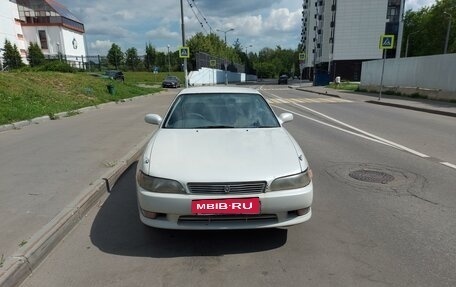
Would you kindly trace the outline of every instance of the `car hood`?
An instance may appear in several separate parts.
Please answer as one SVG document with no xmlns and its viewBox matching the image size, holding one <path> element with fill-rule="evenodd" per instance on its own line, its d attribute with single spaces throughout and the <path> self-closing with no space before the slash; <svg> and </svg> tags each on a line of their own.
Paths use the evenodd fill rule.
<svg viewBox="0 0 456 287">
<path fill-rule="evenodd" d="M 307 168 L 307 163 L 299 147 L 284 128 L 267 128 L 265 129 L 191 129 L 187 130 L 179 129 L 159 129 L 152 138 L 144 154 L 143 170 L 152 176 L 179 180 L 183 182 L 221 182 L 244 181 L 270 181 L 278 177 L 299 173 Z"/>
</svg>

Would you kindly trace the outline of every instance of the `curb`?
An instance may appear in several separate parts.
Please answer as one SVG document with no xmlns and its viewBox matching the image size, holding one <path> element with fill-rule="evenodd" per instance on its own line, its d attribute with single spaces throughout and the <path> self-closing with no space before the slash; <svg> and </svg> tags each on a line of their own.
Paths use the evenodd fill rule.
<svg viewBox="0 0 456 287">
<path fill-rule="evenodd" d="M 68 111 L 62 112 L 55 114 L 55 118 L 51 119 L 50 116 L 43 116 L 31 119 L 32 120 L 25 120 L 18 122 L 12 123 L 10 124 L 0 125 L 0 133 L 5 131 L 22 129 L 24 127 L 29 126 L 32 124 L 39 124 L 48 121 L 56 120 L 65 118 L 73 115 L 78 114 L 89 112 L 95 110 L 101 109 L 105 107 L 112 106 L 128 102 L 134 101 L 135 99 L 139 99 L 154 95 L 160 94 L 161 92 L 157 93 L 137 96 L 132 98 L 122 99 L 116 102 L 109 102 L 98 105 L 85 107 L 72 111 Z"/>
<path fill-rule="evenodd" d="M 99 179 L 81 193 L 73 202 L 68 205 L 54 218 L 31 237 L 27 244 L 23 249 L 19 249 L 14 255 L 6 259 L 0 271 L 0 287 L 10 287 L 19 286 L 27 277 L 31 275 L 36 268 L 46 257 L 52 250 L 80 221 L 84 216 L 101 198 L 105 193 L 110 192 L 110 187 L 112 187 L 129 166 L 138 159 L 151 137 L 147 136 L 126 155 L 121 160 L 114 168 L 108 171 Z"/>
<path fill-rule="evenodd" d="M 456 117 L 456 113 L 438 110 L 423 108 L 410 106 L 406 105 L 398 104 L 387 102 L 382 102 L 376 101 L 368 100 L 363 102 L 367 103 L 388 106 L 399 108 L 412 110 L 429 113 L 447 116 L 454 117 Z M 298 88 L 295 89 L 297 90 L 324 95 L 338 98 L 342 98 L 340 96 L 328 93 L 324 93 L 306 89 Z"/>
<path fill-rule="evenodd" d="M 456 117 L 456 113 L 438 110 L 416 107 L 404 105 L 391 103 L 368 100 L 369 101 L 364 101 L 367 103 L 379 105 L 388 106 L 405 109 L 413 110 L 418 111 L 435 114 L 448 116 L 452 117 Z"/>
<path fill-rule="evenodd" d="M 311 90 L 300 88 L 296 88 L 296 90 L 298 90 L 307 92 L 314 93 L 318 94 L 332 97 L 341 98 L 340 96 L 333 94 L 325 92 L 326 93 L 320 92 L 319 92 Z"/>
</svg>

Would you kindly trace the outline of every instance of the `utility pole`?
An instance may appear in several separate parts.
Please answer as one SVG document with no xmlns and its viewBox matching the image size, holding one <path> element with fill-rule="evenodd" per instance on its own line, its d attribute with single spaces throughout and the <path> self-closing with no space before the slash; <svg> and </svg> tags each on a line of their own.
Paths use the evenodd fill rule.
<svg viewBox="0 0 456 287">
<path fill-rule="evenodd" d="M 168 74 L 170 75 L 171 66 L 170 63 L 170 46 L 169 44 L 167 45 L 168 51 Z"/>
<path fill-rule="evenodd" d="M 181 24 L 182 42 L 182 46 L 185 47 L 185 32 L 184 19 L 183 4 L 183 0 L 180 0 L 181 16 Z M 184 65 L 185 83 L 185 87 L 188 88 L 188 79 L 187 62 L 187 58 L 184 58 Z"/>
<path fill-rule="evenodd" d="M 400 8 L 399 21 L 399 25 L 397 42 L 396 51 L 396 58 L 400 58 L 401 56 L 402 40 L 403 36 L 404 20 L 405 0 L 401 0 Z"/>
<path fill-rule="evenodd" d="M 443 12 L 444 14 L 448 15 L 449 19 L 449 21 L 448 23 L 446 37 L 444 50 L 444 54 L 447 54 L 449 39 L 451 27 L 452 21 L 452 16 L 451 14 L 447 12 Z"/>
</svg>

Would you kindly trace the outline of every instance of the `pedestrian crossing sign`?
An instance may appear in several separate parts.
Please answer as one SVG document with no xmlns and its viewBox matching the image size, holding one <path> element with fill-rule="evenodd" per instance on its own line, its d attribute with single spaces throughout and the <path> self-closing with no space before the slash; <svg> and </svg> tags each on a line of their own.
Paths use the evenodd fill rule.
<svg viewBox="0 0 456 287">
<path fill-rule="evenodd" d="M 182 58 L 188 58 L 190 57 L 189 48 L 190 47 L 180 47 L 179 50 L 179 57 Z"/>
<path fill-rule="evenodd" d="M 380 43 L 379 48 L 382 49 L 393 49 L 394 47 L 394 35 L 381 35 L 380 39 Z"/>
<path fill-rule="evenodd" d="M 299 60 L 301 61 L 305 61 L 306 59 L 306 53 L 299 53 Z"/>
</svg>

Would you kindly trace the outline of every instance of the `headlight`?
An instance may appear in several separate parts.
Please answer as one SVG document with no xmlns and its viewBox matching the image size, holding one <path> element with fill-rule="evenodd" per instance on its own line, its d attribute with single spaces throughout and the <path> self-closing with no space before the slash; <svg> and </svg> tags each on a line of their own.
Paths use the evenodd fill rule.
<svg viewBox="0 0 456 287">
<path fill-rule="evenodd" d="M 310 184 L 311 180 L 311 171 L 307 170 L 301 173 L 289 176 L 278 178 L 273 181 L 270 186 L 270 191 L 276 191 L 294 189 L 301 188 L 306 186 Z"/>
<path fill-rule="evenodd" d="M 148 191 L 160 193 L 185 193 L 185 190 L 182 185 L 178 182 L 174 180 L 167 179 L 149 176 L 145 174 L 140 170 L 137 175 L 137 181 L 139 185 L 144 189 Z"/>
</svg>

